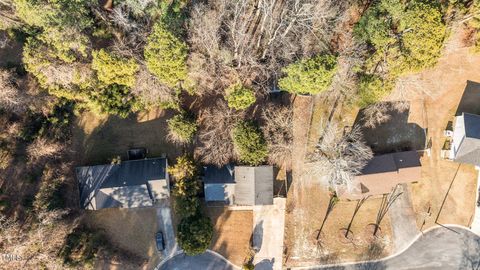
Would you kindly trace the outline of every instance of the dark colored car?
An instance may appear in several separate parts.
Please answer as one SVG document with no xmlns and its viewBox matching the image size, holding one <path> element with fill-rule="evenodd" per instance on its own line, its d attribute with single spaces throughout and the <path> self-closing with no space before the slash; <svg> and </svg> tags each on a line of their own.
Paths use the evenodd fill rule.
<svg viewBox="0 0 480 270">
<path fill-rule="evenodd" d="M 477 203 L 476 203 L 478 208 L 479 206 L 480 208 L 480 186 L 478 190 L 477 193 L 478 191 L 478 196 Z"/>
<path fill-rule="evenodd" d="M 156 246 L 158 251 L 163 251 L 165 247 L 164 244 L 164 240 L 163 233 L 160 231 L 156 233 Z"/>
</svg>

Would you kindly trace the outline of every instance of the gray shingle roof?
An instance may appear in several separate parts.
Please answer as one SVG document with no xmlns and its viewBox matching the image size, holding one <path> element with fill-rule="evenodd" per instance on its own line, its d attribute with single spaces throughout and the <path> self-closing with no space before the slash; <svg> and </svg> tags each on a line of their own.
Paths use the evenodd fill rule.
<svg viewBox="0 0 480 270">
<path fill-rule="evenodd" d="M 114 164 L 91 166 L 77 167 L 76 170 L 77 179 L 79 183 L 80 195 L 80 205 L 84 208 L 92 208 L 97 209 L 109 207 L 128 207 L 138 205 L 140 201 L 151 201 L 151 191 L 148 191 L 148 181 L 166 179 L 166 172 L 167 162 L 166 158 L 149 159 L 126 161 L 119 164 Z M 129 191 L 122 199 L 116 198 L 116 194 L 121 191 Z M 99 192 L 100 189 L 108 190 L 112 193 Z M 92 198 L 95 198 L 95 205 L 92 205 Z M 128 188 L 114 189 L 121 187 L 132 187 Z M 139 190 L 144 190 L 141 192 L 135 192 Z"/>
<path fill-rule="evenodd" d="M 210 184 L 217 183 L 235 183 L 234 178 L 234 166 L 230 164 L 227 165 L 220 168 L 219 168 L 215 166 L 206 166 L 204 169 L 204 174 L 205 174 L 203 178 L 204 183 Z"/>
<path fill-rule="evenodd" d="M 273 204 L 273 166 L 261 166 L 255 167 L 237 166 L 235 169 L 235 179 L 236 183 L 235 190 L 235 204 L 240 205 L 269 205 Z"/>
<path fill-rule="evenodd" d="M 465 131 L 465 135 L 462 140 L 455 155 L 455 161 L 461 163 L 467 163 L 476 165 L 480 165 L 480 116 L 468 113 L 464 113 L 463 115 Z"/>
</svg>

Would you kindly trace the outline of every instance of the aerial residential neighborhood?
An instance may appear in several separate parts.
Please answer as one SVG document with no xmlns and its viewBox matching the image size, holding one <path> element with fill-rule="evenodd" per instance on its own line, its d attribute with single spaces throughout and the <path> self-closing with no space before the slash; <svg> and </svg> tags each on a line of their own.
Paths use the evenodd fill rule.
<svg viewBox="0 0 480 270">
<path fill-rule="evenodd" d="M 0 0 L 0 269 L 229 270 L 480 269 L 480 0 L 55 0 Z"/>
</svg>

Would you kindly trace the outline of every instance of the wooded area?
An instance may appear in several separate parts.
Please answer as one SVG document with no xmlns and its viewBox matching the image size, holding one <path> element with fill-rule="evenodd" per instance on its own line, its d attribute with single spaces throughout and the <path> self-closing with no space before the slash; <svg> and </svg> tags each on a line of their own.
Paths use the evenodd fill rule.
<svg viewBox="0 0 480 270">
<path fill-rule="evenodd" d="M 86 112 L 124 118 L 156 108 L 172 111 L 174 115 L 168 119 L 168 141 L 190 154 L 188 158 L 200 164 L 222 166 L 232 162 L 247 165 L 270 164 L 289 168 L 292 162 L 293 118 L 292 102 L 299 95 L 318 95 L 337 100 L 347 106 L 365 108 L 366 124 L 373 126 L 386 120 L 387 105 L 381 102 L 388 98 L 399 77 L 434 66 L 440 56 L 451 20 L 463 20 L 470 27 L 475 38 L 476 48 L 480 48 L 480 0 L 429 1 L 423 0 L 114 0 L 112 8 L 105 8 L 96 0 L 0 0 L 0 53 L 19 44 L 20 61 L 0 60 L 0 243 L 0 253 L 21 253 L 29 258 L 20 267 L 46 268 L 92 266 L 95 260 L 109 258 L 140 263 L 138 258 L 109 244 L 101 233 L 82 226 L 73 169 L 77 165 L 72 147 L 72 125 L 74 118 Z M 328 119 L 310 163 L 313 172 L 327 175 L 331 186 L 346 185 L 374 154 L 362 140 L 357 127 L 346 133 L 340 123 Z M 199 189 L 196 176 L 174 176 L 187 186 L 184 195 L 179 187 L 177 205 L 183 211 L 180 232 L 193 228 L 206 233 L 208 239 L 196 239 L 197 245 L 190 243 L 185 235 L 178 236 L 192 255 L 204 250 L 212 237 L 211 226 L 201 215 L 196 197 Z M 393 98 L 399 108 L 405 106 L 401 98 Z"/>
</svg>

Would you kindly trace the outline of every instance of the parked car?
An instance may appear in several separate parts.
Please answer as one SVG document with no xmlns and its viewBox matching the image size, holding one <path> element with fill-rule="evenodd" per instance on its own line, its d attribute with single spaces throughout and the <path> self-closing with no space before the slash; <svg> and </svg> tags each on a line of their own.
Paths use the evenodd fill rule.
<svg viewBox="0 0 480 270">
<path fill-rule="evenodd" d="M 163 251 L 165 247 L 164 244 L 164 240 L 163 233 L 160 231 L 156 233 L 156 246 L 158 251 Z"/>
<path fill-rule="evenodd" d="M 479 192 L 477 202 L 477 207 L 480 207 L 480 189 L 479 187 L 478 194 Z"/>
</svg>

